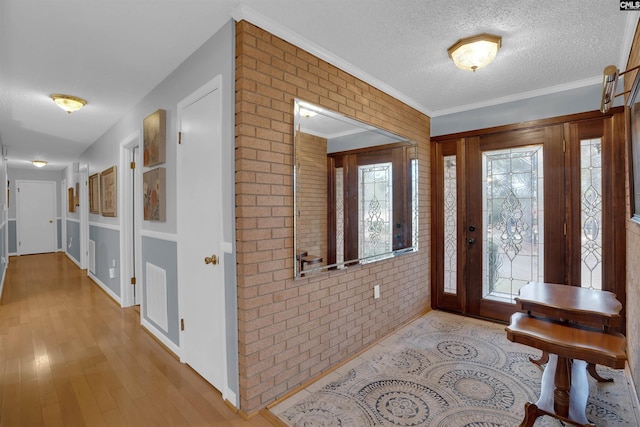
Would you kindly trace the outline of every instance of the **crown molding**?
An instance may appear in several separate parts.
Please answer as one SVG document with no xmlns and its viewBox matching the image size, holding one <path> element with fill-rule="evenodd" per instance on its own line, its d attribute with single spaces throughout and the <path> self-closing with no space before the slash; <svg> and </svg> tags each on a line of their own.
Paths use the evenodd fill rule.
<svg viewBox="0 0 640 427">
<path fill-rule="evenodd" d="M 367 73 L 349 62 L 316 44 L 310 40 L 296 33 L 245 5 L 240 3 L 231 13 L 232 18 L 238 22 L 245 20 L 298 47 L 348 73 L 399 100 L 426 115 L 431 117 L 431 111 L 415 100 L 396 90 L 390 86 Z"/>
<path fill-rule="evenodd" d="M 523 100 L 540 96 L 548 95 L 573 89 L 599 84 L 602 82 L 602 76 L 598 76 L 563 84 L 544 88 L 493 99 L 476 103 L 464 105 L 442 110 L 432 111 L 432 117 L 437 117 L 476 109 Z"/>
</svg>

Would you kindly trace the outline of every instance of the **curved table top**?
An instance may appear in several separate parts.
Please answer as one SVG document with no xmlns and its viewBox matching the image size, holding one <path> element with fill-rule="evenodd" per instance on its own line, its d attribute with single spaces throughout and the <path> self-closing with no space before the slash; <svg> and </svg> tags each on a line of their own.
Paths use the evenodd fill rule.
<svg viewBox="0 0 640 427">
<path fill-rule="evenodd" d="M 594 290 L 568 285 L 535 282 L 531 282 L 520 289 L 520 295 L 514 299 L 526 310 L 539 311 L 543 312 L 552 310 L 563 313 L 570 321 L 572 316 L 586 317 L 594 316 L 600 319 L 608 319 L 617 320 L 621 317 L 619 313 L 622 308 L 622 304 L 616 298 L 615 294 L 611 292 Z"/>
</svg>

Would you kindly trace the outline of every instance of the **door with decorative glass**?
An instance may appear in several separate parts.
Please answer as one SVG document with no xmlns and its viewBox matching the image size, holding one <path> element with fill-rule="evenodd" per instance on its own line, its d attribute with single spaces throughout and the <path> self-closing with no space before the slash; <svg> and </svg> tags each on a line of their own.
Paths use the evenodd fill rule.
<svg viewBox="0 0 640 427">
<path fill-rule="evenodd" d="M 611 116 L 592 120 L 547 124 L 531 128 L 511 130 L 437 141 L 432 150 L 434 194 L 433 214 L 434 230 L 433 306 L 476 316 L 506 321 L 516 308 L 514 299 L 522 286 L 533 280 L 612 290 L 620 296 L 619 286 L 624 284 L 624 264 L 618 264 L 625 253 L 619 242 L 625 238 L 616 228 L 616 224 L 624 231 L 624 182 L 615 176 L 615 170 L 624 171 L 624 152 L 620 156 L 613 142 L 620 139 Z"/>
</svg>

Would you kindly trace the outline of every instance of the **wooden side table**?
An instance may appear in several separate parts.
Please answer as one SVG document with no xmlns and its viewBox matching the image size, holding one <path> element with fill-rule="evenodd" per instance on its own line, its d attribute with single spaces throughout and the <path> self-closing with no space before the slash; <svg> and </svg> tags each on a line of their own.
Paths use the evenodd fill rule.
<svg viewBox="0 0 640 427">
<path fill-rule="evenodd" d="M 535 314 L 547 318 L 587 326 L 609 332 L 612 328 L 619 327 L 622 319 L 619 313 L 623 306 L 612 292 L 592 290 L 573 286 L 539 282 L 531 282 L 520 290 L 519 296 L 515 298 L 520 310 L 526 312 L 531 315 Z M 596 370 L 595 364 L 589 362 L 587 369 L 591 376 L 600 382 L 609 382 L 614 380 L 599 375 Z M 548 362 L 548 353 L 544 352 L 540 359 L 531 359 L 534 363 L 541 365 Z"/>
<path fill-rule="evenodd" d="M 600 364 L 617 369 L 623 369 L 626 361 L 626 339 L 623 335 L 570 323 L 535 317 L 526 313 L 515 313 L 511 318 L 511 323 L 506 329 L 508 340 L 537 348 L 549 354 L 549 362 L 545 368 L 542 379 L 540 397 L 536 403 L 529 402 L 525 404 L 525 415 L 520 427 L 532 427 L 539 416 L 548 415 L 566 422 L 583 427 L 597 427 L 586 419 L 586 411 L 589 389 L 586 367 L 587 363 Z"/>
</svg>

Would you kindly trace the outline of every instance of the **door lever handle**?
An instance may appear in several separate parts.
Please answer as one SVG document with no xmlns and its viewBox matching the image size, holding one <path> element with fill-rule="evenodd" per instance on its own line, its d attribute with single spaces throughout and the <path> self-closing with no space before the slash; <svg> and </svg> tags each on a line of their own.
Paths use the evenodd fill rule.
<svg viewBox="0 0 640 427">
<path fill-rule="evenodd" d="M 218 263 L 217 256 L 215 255 L 210 256 L 212 257 L 205 257 L 204 260 L 205 264 L 211 264 L 215 265 Z"/>
</svg>

